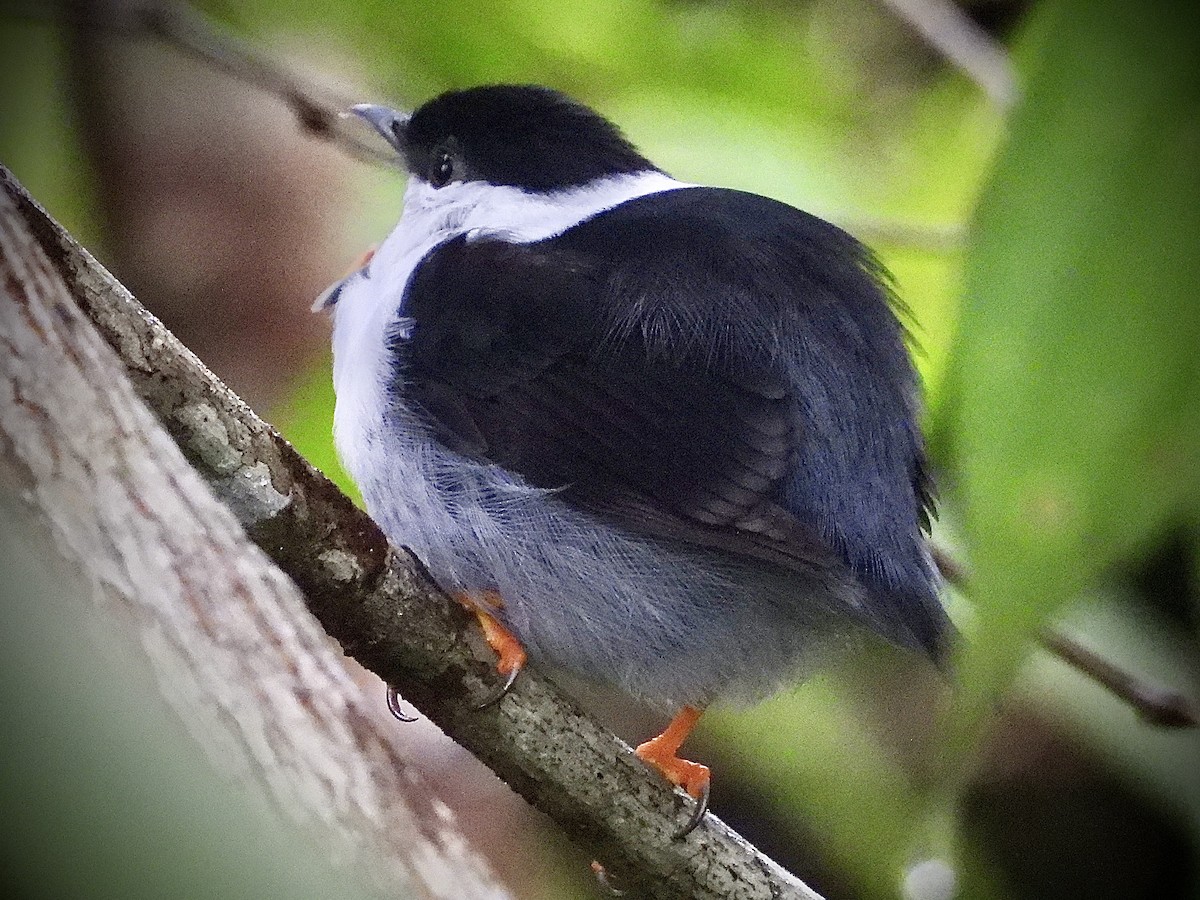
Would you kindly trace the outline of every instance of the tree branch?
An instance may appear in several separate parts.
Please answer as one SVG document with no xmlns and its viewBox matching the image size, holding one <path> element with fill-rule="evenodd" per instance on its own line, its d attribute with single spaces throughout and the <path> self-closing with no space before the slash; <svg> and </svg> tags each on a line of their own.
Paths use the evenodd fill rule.
<svg viewBox="0 0 1200 900">
<path fill-rule="evenodd" d="M 981 28 L 952 0 L 879 0 L 882 4 L 890 8 L 894 14 L 915 30 L 925 42 L 966 75 L 996 104 L 1003 107 L 1011 106 L 1017 98 L 1018 91 L 1015 71 L 1006 49 Z"/>
<path fill-rule="evenodd" d="M 0 497 L 0 508 L 15 511 L 42 564 L 71 578 L 62 596 L 92 598 L 105 620 L 137 640 L 167 702 L 202 749 L 245 794 L 272 805 L 287 821 L 304 825 L 344 866 L 408 897 L 495 900 L 507 896 L 398 748 L 394 730 L 347 671 L 343 658 L 310 615 L 297 588 L 250 542 L 228 509 L 216 500 L 133 390 L 122 363 L 78 309 L 45 250 L 62 263 L 69 240 L 41 215 L 0 167 L 0 487 L 21 489 Z M 181 390 L 177 412 L 203 439 L 204 451 L 222 471 L 216 482 L 244 510 L 283 505 L 262 466 L 237 467 L 213 437 L 219 421 Z M 149 358 L 139 361 L 146 383 L 158 381 Z M 42 247 L 29 226 L 36 222 L 39 238 L 64 242 Z M 63 609 L 56 615 L 76 622 L 81 610 Z"/>
<path fill-rule="evenodd" d="M 1194 699 L 1177 690 L 1156 684 L 1102 656 L 1070 635 L 1048 628 L 1041 633 L 1040 640 L 1043 649 L 1107 689 L 1119 699 L 1131 706 L 1148 724 L 1166 728 L 1200 728 L 1200 704 Z M 946 582 L 962 590 L 967 590 L 970 578 L 968 569 L 946 549 L 936 545 L 931 548 L 935 564 Z"/>
<path fill-rule="evenodd" d="M 628 746 L 584 715 L 534 670 L 527 673 L 501 703 L 482 712 L 474 707 L 495 685 L 494 661 L 472 618 L 433 585 L 411 553 L 390 548 L 375 524 L 238 399 L 28 196 L 4 169 L 0 181 L 58 270 L 81 309 L 126 365 L 131 382 L 214 492 L 228 504 L 250 536 L 303 590 L 310 611 L 351 656 L 398 688 L 405 698 L 594 854 L 622 883 L 653 897 L 727 898 L 815 898 L 819 896 L 711 815 L 683 841 L 673 839 L 691 804 L 689 796 L 670 789 L 634 757 Z"/>
</svg>

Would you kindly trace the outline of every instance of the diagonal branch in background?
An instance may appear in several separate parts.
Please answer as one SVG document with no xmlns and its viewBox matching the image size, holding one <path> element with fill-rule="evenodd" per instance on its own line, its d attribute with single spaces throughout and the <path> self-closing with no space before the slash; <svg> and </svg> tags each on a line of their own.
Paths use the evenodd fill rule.
<svg viewBox="0 0 1200 900">
<path fill-rule="evenodd" d="M 879 0 L 883 5 L 889 7 L 894 14 L 917 32 L 926 43 L 967 76 L 995 103 L 1003 107 L 1011 106 L 1019 98 L 1016 73 L 1006 48 L 973 21 L 965 10 L 953 0 Z"/>
<path fill-rule="evenodd" d="M 284 101 L 306 133 L 334 142 L 349 154 L 361 160 L 394 167 L 393 157 L 362 137 L 361 130 L 351 131 L 344 114 L 354 100 L 347 102 L 342 98 L 321 98 L 311 84 L 304 84 L 293 74 L 267 57 L 255 52 L 247 45 L 219 33 L 208 20 L 185 3 L 153 2 L 138 10 L 146 32 L 178 50 L 242 82 L 272 94 Z"/>
<path fill-rule="evenodd" d="M 184 2 L 163 0 L 111 0 L 100 5 L 104 12 L 93 10 L 93 4 L 66 3 L 62 7 L 37 3 L 2 9 L 0 13 L 36 21 L 61 21 L 75 28 L 102 30 L 132 38 L 153 38 L 206 66 L 282 101 L 306 133 L 327 141 L 357 160 L 395 169 L 395 158 L 381 150 L 376 139 L 343 114 L 351 105 L 365 99 L 335 96 L 293 73 L 284 64 L 221 29 L 211 18 Z M 934 224 L 883 218 L 858 212 L 830 211 L 826 217 L 871 246 L 909 247 L 942 254 L 957 251 L 965 247 L 969 229 L 960 223 Z"/>
<path fill-rule="evenodd" d="M 1135 673 L 1123 668 L 1085 645 L 1077 639 L 1060 631 L 1045 629 L 1038 640 L 1044 650 L 1099 684 L 1136 711 L 1146 723 L 1163 728 L 1200 728 L 1200 703 L 1180 691 L 1153 683 Z M 943 547 L 933 546 L 932 551 L 934 562 L 946 582 L 966 592 L 969 584 L 969 573 L 966 567 Z"/>
<path fill-rule="evenodd" d="M 601 860 L 624 883 L 651 897 L 814 899 L 819 896 L 711 815 L 683 842 L 672 839 L 692 801 L 662 784 L 617 738 L 585 716 L 536 672 L 530 672 L 501 703 L 481 712 L 474 707 L 495 686 L 494 662 L 472 618 L 431 584 L 412 555 L 390 548 L 373 522 L 240 401 L 29 197 L 2 169 L 0 180 L 90 321 L 124 361 L 131 382 L 215 493 L 230 506 L 251 538 L 299 585 L 313 614 L 350 655 L 399 689 L 405 698 Z"/>
<path fill-rule="evenodd" d="M 212 20 L 186 3 L 167 0 L 107 0 L 85 3 L 78 0 L 64 0 L 58 3 L 33 2 L 9 4 L 0 10 L 0 18 L 11 17 L 33 21 L 59 22 L 77 29 L 90 29 L 128 37 L 154 39 L 241 83 L 276 97 L 288 107 L 305 133 L 330 141 L 355 159 L 393 168 L 395 158 L 381 149 L 376 141 L 367 139 L 365 132 L 343 114 L 357 98 L 341 97 L 296 74 L 267 55 L 218 28 Z"/>
<path fill-rule="evenodd" d="M 1121 667 L 1085 645 L 1077 639 L 1061 632 L 1047 630 L 1040 637 L 1041 646 L 1047 651 L 1104 687 L 1135 710 L 1147 724 L 1165 728 L 1194 728 L 1200 725 L 1200 704 L 1182 692 L 1150 682 L 1142 677 Z"/>
</svg>

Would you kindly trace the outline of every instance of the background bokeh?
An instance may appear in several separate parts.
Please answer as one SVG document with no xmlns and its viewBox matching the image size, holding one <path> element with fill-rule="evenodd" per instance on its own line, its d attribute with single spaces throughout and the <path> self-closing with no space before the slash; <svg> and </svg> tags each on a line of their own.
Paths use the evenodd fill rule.
<svg viewBox="0 0 1200 900">
<path fill-rule="evenodd" d="M 1200 696 L 1200 53 L 1193 5 L 1162 0 L 979 0 L 958 6 L 983 42 L 967 55 L 992 67 L 992 79 L 968 72 L 896 10 L 946 4 L 847 0 L 625 0 L 588 3 L 524 0 L 434 5 L 403 0 L 257 0 L 203 5 L 212 19 L 330 96 L 411 106 L 446 88 L 495 81 L 541 82 L 565 90 L 613 117 L 648 156 L 681 179 L 738 187 L 780 198 L 843 225 L 880 252 L 909 311 L 943 506 L 936 537 L 970 562 L 971 595 L 948 598 L 965 637 L 952 690 L 918 661 L 877 646 L 754 709 L 713 709 L 695 737 L 694 756 L 713 762 L 715 812 L 831 897 L 897 897 L 915 861 L 946 859 L 964 897 L 1200 897 L 1200 736 L 1152 728 L 1101 688 L 1037 649 L 1039 631 L 1058 626 L 1143 676 Z M 356 161 L 302 131 L 282 102 L 169 48 L 149 33 L 120 33 L 95 15 L 73 28 L 54 4 L 0 2 L 0 160 L 214 370 L 349 491 L 332 451 L 327 320 L 307 312 L 311 299 L 393 226 L 404 184 L 399 172 Z M 595 896 L 584 858 L 468 756 L 425 725 L 411 728 L 412 748 L 517 897 Z M 46 755 L 22 737 L 45 697 L 10 678 L 1 809 L 71 804 L 73 794 L 38 768 Z M 119 823 L 145 820 L 126 783 L 108 778 L 111 837 L 98 846 L 125 875 L 158 865 L 226 886 L 221 852 L 198 859 L 180 839 L 149 860 Z M 54 643 L 43 653 L 10 654 L 18 619 L 4 614 L 3 667 L 62 678 Z M 609 696 L 597 704 L 629 740 L 652 733 L 660 721 Z M 49 825 L 10 864 L 21 878 L 40 879 L 35 845 L 57 853 Z M 131 896 L 131 885 L 94 876 L 61 896 Z M 124 680 L 87 677 L 100 709 Z M 147 751 L 169 757 L 175 744 L 165 739 Z M 79 763 L 106 770 L 102 754 Z M 21 628 L 55 627 L 35 617 Z"/>
</svg>

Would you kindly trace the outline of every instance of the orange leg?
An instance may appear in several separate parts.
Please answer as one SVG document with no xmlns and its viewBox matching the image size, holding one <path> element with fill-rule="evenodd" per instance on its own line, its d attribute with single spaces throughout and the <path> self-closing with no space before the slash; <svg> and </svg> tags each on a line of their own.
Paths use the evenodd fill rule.
<svg viewBox="0 0 1200 900">
<path fill-rule="evenodd" d="M 510 675 L 520 670 L 525 664 L 527 658 L 526 652 L 516 637 L 491 614 L 480 609 L 473 610 L 481 625 L 486 640 L 498 656 L 497 671 L 503 675 Z"/>
<path fill-rule="evenodd" d="M 677 757 L 680 747 L 693 730 L 702 715 L 702 710 L 685 705 L 662 733 L 637 747 L 634 754 L 661 773 L 670 782 L 681 787 L 699 801 L 706 797 L 710 781 L 710 771 L 707 766 Z"/>
<path fill-rule="evenodd" d="M 477 602 L 463 595 L 456 599 L 476 615 L 488 644 L 498 655 L 497 671 L 503 675 L 513 675 L 526 665 L 526 652 L 516 637 L 497 619 Z M 481 596 L 482 602 L 492 609 L 504 609 L 504 603 L 499 594 L 493 591 L 485 591 Z"/>
</svg>

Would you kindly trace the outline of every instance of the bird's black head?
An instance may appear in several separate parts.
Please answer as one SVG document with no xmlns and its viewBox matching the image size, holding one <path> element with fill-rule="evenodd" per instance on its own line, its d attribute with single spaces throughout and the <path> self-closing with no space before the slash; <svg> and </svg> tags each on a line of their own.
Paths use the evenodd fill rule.
<svg viewBox="0 0 1200 900">
<path fill-rule="evenodd" d="M 400 151 L 410 172 L 437 187 L 452 181 L 478 181 L 518 187 L 531 192 L 549 192 L 577 187 L 606 176 L 658 170 L 627 141 L 616 126 L 598 114 L 557 91 L 537 86 L 496 85 L 447 92 L 424 104 L 407 118 L 383 107 L 369 106 L 356 107 L 356 111 L 370 122 Z"/>
</svg>

